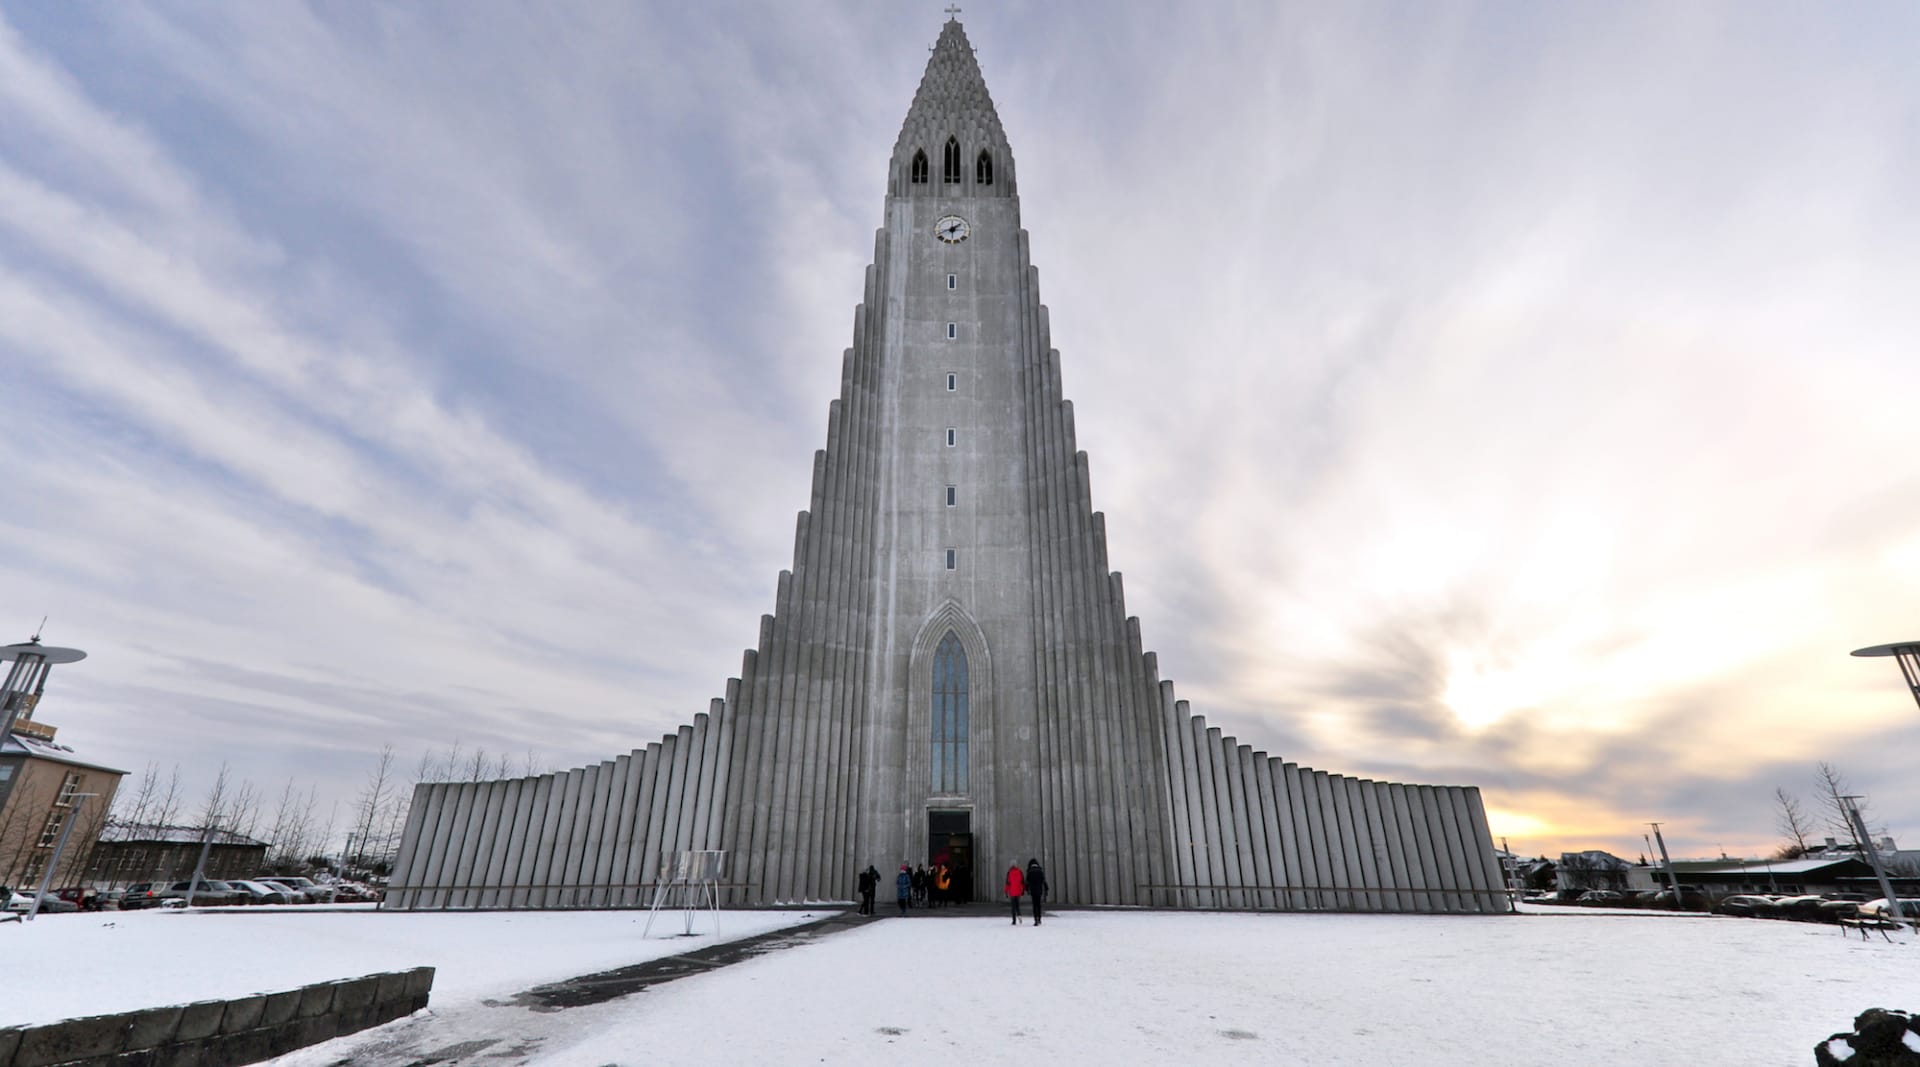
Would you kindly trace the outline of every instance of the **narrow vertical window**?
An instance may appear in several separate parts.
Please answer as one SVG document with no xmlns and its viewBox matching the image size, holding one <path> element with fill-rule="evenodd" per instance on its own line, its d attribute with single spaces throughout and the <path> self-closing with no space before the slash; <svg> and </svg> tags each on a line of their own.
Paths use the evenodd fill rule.
<svg viewBox="0 0 1920 1067">
<path fill-rule="evenodd" d="M 957 507 L 957 487 L 951 485 L 946 487 L 945 491 L 946 495 L 946 507 Z"/>
<path fill-rule="evenodd" d="M 927 156 L 924 151 L 917 149 L 911 163 L 910 182 L 914 184 L 927 184 L 929 169 Z"/>
<path fill-rule="evenodd" d="M 934 653 L 930 734 L 932 753 L 930 787 L 934 793 L 959 794 L 968 791 L 969 691 L 968 665 L 964 649 L 955 634 L 949 630 Z"/>
<path fill-rule="evenodd" d="M 947 446 L 952 447 L 957 444 L 957 432 L 955 428 L 948 428 L 946 431 L 946 440 Z"/>
<path fill-rule="evenodd" d="M 976 183 L 980 185 L 991 185 L 993 181 L 993 166 L 990 154 L 984 148 L 978 155 L 976 163 Z"/>
<path fill-rule="evenodd" d="M 947 339 L 952 340 L 957 339 L 957 324 L 950 322 L 946 324 L 946 335 Z"/>
<path fill-rule="evenodd" d="M 946 569 L 951 571 L 957 569 L 957 550 L 948 548 L 945 552 L 945 565 Z"/>
<path fill-rule="evenodd" d="M 957 275 L 953 274 L 946 275 L 947 287 L 950 290 L 957 290 Z"/>
<path fill-rule="evenodd" d="M 957 375 L 949 372 L 946 376 L 946 388 L 948 392 L 957 391 Z"/>
<path fill-rule="evenodd" d="M 950 136 L 945 146 L 943 164 L 943 178 L 945 183 L 953 184 L 961 181 L 960 149 L 956 138 Z"/>
</svg>

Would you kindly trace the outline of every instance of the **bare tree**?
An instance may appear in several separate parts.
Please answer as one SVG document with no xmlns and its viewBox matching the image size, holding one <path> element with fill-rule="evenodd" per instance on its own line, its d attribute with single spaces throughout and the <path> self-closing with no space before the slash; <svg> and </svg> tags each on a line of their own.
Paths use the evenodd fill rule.
<svg viewBox="0 0 1920 1067">
<path fill-rule="evenodd" d="M 151 812 L 158 794 L 160 781 L 157 764 L 149 761 L 131 789 L 122 789 L 116 795 L 109 819 L 110 825 L 133 827 L 149 825 L 151 821 Z"/>
<path fill-rule="evenodd" d="M 306 860 L 313 837 L 315 808 L 317 801 L 317 787 L 311 785 L 304 795 L 298 793 L 296 780 L 288 779 L 275 810 L 273 826 L 269 834 L 271 847 L 270 862 L 275 865 L 298 867 Z"/>
<path fill-rule="evenodd" d="M 223 762 L 212 784 L 203 798 L 196 823 L 204 831 L 225 829 L 224 824 L 233 800 L 229 765 Z"/>
<path fill-rule="evenodd" d="M 369 839 L 386 811 L 394 786 L 393 777 L 394 750 L 392 744 L 384 746 L 373 771 L 369 773 L 367 782 L 356 800 L 355 824 L 358 844 L 352 851 L 355 859 L 363 856 L 370 843 Z"/>
<path fill-rule="evenodd" d="M 250 780 L 243 780 L 229 802 L 224 828 L 236 834 L 251 838 L 257 828 L 259 817 L 260 796 L 257 789 Z"/>
<path fill-rule="evenodd" d="M 49 790 L 22 791 L 16 785 L 16 792 L 0 817 L 0 884 L 17 885 L 24 881 L 39 835 L 43 830 L 44 812 L 53 798 Z"/>
<path fill-rule="evenodd" d="M 330 807 L 327 821 L 318 833 L 315 839 L 318 855 L 305 857 L 309 860 L 326 858 L 333 846 L 338 813 L 338 802 L 336 801 Z"/>
<path fill-rule="evenodd" d="M 1786 859 L 1798 858 L 1809 850 L 1807 835 L 1815 831 L 1814 823 L 1805 813 L 1797 797 L 1782 787 L 1776 787 L 1775 796 L 1777 806 L 1776 823 L 1779 830 L 1789 841 L 1780 851 L 1779 858 Z"/>
<path fill-rule="evenodd" d="M 178 817 L 182 796 L 180 767 L 176 762 L 167 778 L 161 782 L 156 790 L 150 810 L 151 820 L 148 825 L 161 826 L 172 826 Z"/>
<path fill-rule="evenodd" d="M 1848 798 L 1855 796 L 1850 784 L 1841 771 L 1831 763 L 1820 761 L 1817 765 L 1815 780 L 1826 826 L 1835 838 L 1850 842 L 1853 849 L 1864 855 L 1866 843 L 1862 841 L 1854 821 L 1849 815 Z M 1859 812 L 1862 824 L 1868 822 L 1867 801 L 1863 795 L 1851 802 Z"/>
</svg>

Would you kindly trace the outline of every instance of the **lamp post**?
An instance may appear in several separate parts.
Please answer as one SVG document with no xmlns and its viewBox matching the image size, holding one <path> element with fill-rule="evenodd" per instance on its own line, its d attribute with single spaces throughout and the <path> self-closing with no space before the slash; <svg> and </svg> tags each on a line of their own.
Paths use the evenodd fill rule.
<svg viewBox="0 0 1920 1067">
<path fill-rule="evenodd" d="M 1649 823 L 1653 830 L 1654 837 L 1658 844 L 1660 856 L 1666 868 L 1669 880 L 1669 886 L 1675 897 L 1674 910 L 1684 910 L 1677 874 L 1669 855 L 1661 832 L 1659 822 Z"/>
<path fill-rule="evenodd" d="M 1854 650 L 1851 655 L 1857 657 L 1891 657 L 1895 659 L 1906 683 L 1917 704 L 1920 704 L 1920 641 L 1908 641 L 1891 643 Z"/>
<path fill-rule="evenodd" d="M 1845 806 L 1850 820 L 1862 842 L 1875 875 L 1887 902 L 1893 922 L 1902 923 L 1904 919 L 1898 898 L 1894 894 L 1879 857 L 1878 852 L 1860 813 L 1857 801 L 1861 798 L 1855 794 L 1839 797 Z"/>
<path fill-rule="evenodd" d="M 36 633 L 29 641 L 0 647 L 0 662 L 13 662 L 0 686 L 0 743 L 8 737 L 21 719 L 31 720 L 33 711 L 43 694 L 51 665 L 70 663 L 85 658 L 86 653 L 77 649 L 42 646 Z"/>
<path fill-rule="evenodd" d="M 29 922 L 35 918 L 55 873 L 75 823 L 79 820 L 85 799 L 98 796 L 93 793 L 73 793 L 70 798 L 74 801 L 70 814 L 63 827 L 26 918 Z"/>
</svg>

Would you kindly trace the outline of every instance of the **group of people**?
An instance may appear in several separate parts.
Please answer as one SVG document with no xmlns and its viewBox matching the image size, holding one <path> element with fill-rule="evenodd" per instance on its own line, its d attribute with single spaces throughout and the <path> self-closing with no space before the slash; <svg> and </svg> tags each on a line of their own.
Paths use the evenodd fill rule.
<svg viewBox="0 0 1920 1067">
<path fill-rule="evenodd" d="M 930 868 L 902 863 L 895 878 L 896 900 L 900 915 L 906 915 L 910 907 L 938 907 L 955 903 L 956 875 L 945 863 L 936 863 Z M 1009 866 L 1003 887 L 1010 902 L 1013 925 L 1020 922 L 1023 896 L 1030 900 L 1034 926 L 1041 924 L 1048 884 L 1044 869 L 1036 858 L 1030 858 L 1024 870 L 1017 862 Z M 860 896 L 859 914 L 875 914 L 875 896 L 882 876 L 872 864 L 858 875 L 857 886 Z"/>
<path fill-rule="evenodd" d="M 911 907 L 939 907 L 953 903 L 955 899 L 956 875 L 945 863 L 937 863 L 930 868 L 925 866 L 914 867 L 903 863 L 895 879 L 897 905 L 902 916 Z M 860 914 L 874 914 L 874 897 L 881 877 L 876 868 L 871 865 L 859 875 L 858 885 L 861 901 Z"/>
</svg>

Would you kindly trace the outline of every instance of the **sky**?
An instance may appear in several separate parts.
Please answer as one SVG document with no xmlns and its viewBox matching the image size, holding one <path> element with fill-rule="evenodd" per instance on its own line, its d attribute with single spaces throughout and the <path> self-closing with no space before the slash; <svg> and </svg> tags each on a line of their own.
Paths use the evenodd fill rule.
<svg viewBox="0 0 1920 1067">
<path fill-rule="evenodd" d="M 1019 164 L 1023 216 L 1115 565 L 1163 672 L 1211 723 L 1293 761 L 1352 775 L 1482 787 L 1493 832 L 1529 854 L 1598 846 L 1633 856 L 1657 819 L 1677 855 L 1756 854 L 1776 847 L 1774 788 L 1810 795 L 1816 761 L 1839 766 L 1888 830 L 1920 846 L 1920 715 L 1890 661 L 1849 658 L 1855 647 L 1920 637 L 1920 299 L 1920 78 L 1909 61 L 1920 10 L 1901 5 L 1003 3 L 968 4 L 962 15 Z M 39 714 L 85 757 L 120 768 L 172 767 L 203 790 L 223 763 L 272 794 L 290 780 L 348 806 L 385 744 L 404 765 L 455 742 L 549 770 L 602 760 L 668 733 L 721 694 L 786 568 L 881 214 L 888 158 L 942 18 L 939 4 L 0 4 L 0 466 L 0 638 L 81 647 L 89 659 L 57 670 Z"/>
</svg>

